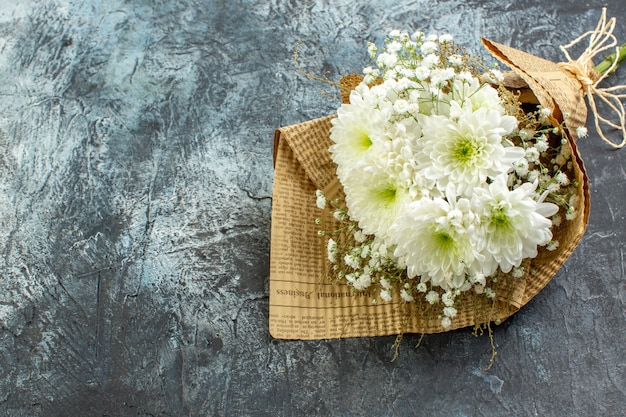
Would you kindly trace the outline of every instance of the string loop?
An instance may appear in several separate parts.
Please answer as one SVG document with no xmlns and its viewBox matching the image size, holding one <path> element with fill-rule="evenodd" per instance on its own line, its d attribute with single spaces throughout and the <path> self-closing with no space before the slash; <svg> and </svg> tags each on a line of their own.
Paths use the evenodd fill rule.
<svg viewBox="0 0 626 417">
<path fill-rule="evenodd" d="M 613 34 L 616 24 L 615 16 L 607 20 L 606 13 L 606 8 L 603 7 L 601 17 L 595 30 L 586 32 L 568 44 L 560 47 L 568 61 L 557 64 L 562 68 L 573 74 L 580 83 L 589 103 L 589 107 L 594 116 L 596 130 L 602 140 L 614 148 L 623 148 L 626 144 L 626 111 L 621 99 L 626 97 L 626 93 L 619 93 L 619 90 L 626 90 L 626 85 L 621 85 L 605 88 L 597 87 L 617 67 L 620 50 L 617 39 Z M 602 52 L 615 48 L 615 58 L 608 70 L 601 74 L 594 68 L 593 58 Z M 589 36 L 589 45 L 579 58 L 574 60 L 567 50 Z M 596 103 L 596 98 L 604 102 L 619 119 L 619 124 L 599 114 Z M 616 143 L 607 138 L 602 129 L 603 124 L 622 131 L 622 139 L 621 143 Z"/>
</svg>

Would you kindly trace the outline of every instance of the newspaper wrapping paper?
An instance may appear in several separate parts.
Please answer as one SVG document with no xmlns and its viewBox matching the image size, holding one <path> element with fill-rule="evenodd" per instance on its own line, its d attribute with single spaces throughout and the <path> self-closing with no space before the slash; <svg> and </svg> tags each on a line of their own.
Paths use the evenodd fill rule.
<svg viewBox="0 0 626 417">
<path fill-rule="evenodd" d="M 326 239 L 317 235 L 319 227 L 313 220 L 320 216 L 325 230 L 332 230 L 338 223 L 329 210 L 320 211 L 315 204 L 315 189 L 323 190 L 329 200 L 343 197 L 342 187 L 335 174 L 335 167 L 328 149 L 331 145 L 330 132 L 333 115 L 278 129 L 275 134 L 274 149 L 274 164 L 275 170 L 272 213 L 270 264 L 270 300 L 269 321 L 270 333 L 274 338 L 311 340 L 333 338 L 377 336 L 407 333 L 436 333 L 505 320 L 526 304 L 544 288 L 571 254 L 584 234 L 589 215 L 589 200 L 588 179 L 573 136 L 569 136 L 567 146 L 571 147 L 574 177 L 578 184 L 577 217 L 554 230 L 554 238 L 561 243 L 553 252 L 540 247 L 538 257 L 523 262 L 526 276 L 514 279 L 509 274 L 499 274 L 495 297 L 492 301 L 469 290 L 458 297 L 457 314 L 450 329 L 443 329 L 439 318 L 440 306 L 428 304 L 422 297 L 416 297 L 415 302 L 405 303 L 396 295 L 393 302 L 372 304 L 375 294 L 368 290 L 359 292 L 346 285 L 331 281 L 328 273 L 330 266 L 326 256 Z M 586 110 L 581 84 L 569 73 L 560 69 L 557 64 L 491 41 L 483 40 L 483 44 L 498 59 L 512 68 L 514 76 L 505 81 L 508 87 L 520 93 L 521 100 L 538 104 L 551 110 L 556 123 L 561 123 L 567 114 L 567 125 L 573 133 L 576 127 L 585 125 Z M 347 103 L 350 90 L 360 82 L 361 76 L 351 75 L 343 78 L 341 83 L 342 101 Z"/>
</svg>

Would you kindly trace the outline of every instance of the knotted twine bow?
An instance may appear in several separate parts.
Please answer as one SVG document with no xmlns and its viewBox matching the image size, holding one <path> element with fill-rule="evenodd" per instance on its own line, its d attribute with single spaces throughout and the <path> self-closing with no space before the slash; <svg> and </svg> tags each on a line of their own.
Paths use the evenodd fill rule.
<svg viewBox="0 0 626 417">
<path fill-rule="evenodd" d="M 616 23 L 615 16 L 607 21 L 606 14 L 606 8 L 603 8 L 601 18 L 595 30 L 587 32 L 575 39 L 567 45 L 559 47 L 567 57 L 568 62 L 559 63 L 559 66 L 575 75 L 581 84 L 588 100 L 590 109 L 594 116 L 596 129 L 602 140 L 615 148 L 623 148 L 626 144 L 626 112 L 623 104 L 620 99 L 626 97 L 625 93 L 617 94 L 616 91 L 626 89 L 626 85 L 621 85 L 605 88 L 598 88 L 599 84 L 617 67 L 620 50 L 617 39 L 613 33 Z M 592 60 L 597 54 L 615 47 L 615 58 L 608 70 L 601 74 L 595 69 Z M 619 117 L 619 125 L 599 114 L 596 104 L 595 97 L 599 98 Z M 608 139 L 601 128 L 601 123 L 622 131 L 622 143 L 615 143 Z M 570 56 L 568 49 L 580 42 L 589 35 L 589 45 L 578 59 L 574 60 Z"/>
</svg>

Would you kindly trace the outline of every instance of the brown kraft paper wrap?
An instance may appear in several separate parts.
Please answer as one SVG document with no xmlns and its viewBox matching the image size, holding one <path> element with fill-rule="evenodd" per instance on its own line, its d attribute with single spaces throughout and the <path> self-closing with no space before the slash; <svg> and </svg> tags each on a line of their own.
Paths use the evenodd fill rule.
<svg viewBox="0 0 626 417">
<path fill-rule="evenodd" d="M 329 151 L 331 122 L 333 115 L 278 129 L 275 134 L 274 151 L 275 171 L 272 212 L 270 267 L 270 302 L 269 321 L 270 333 L 274 338 L 308 340 L 351 337 L 379 336 L 406 333 L 433 333 L 505 320 L 526 304 L 543 289 L 574 250 L 585 231 L 589 214 L 589 200 L 588 179 L 574 139 L 570 136 L 566 145 L 571 148 L 574 177 L 578 184 L 577 216 L 554 230 L 554 237 L 560 244 L 556 250 L 550 252 L 541 247 L 536 258 L 524 261 L 524 271 L 533 271 L 520 278 L 513 278 L 508 274 L 499 274 L 495 300 L 468 291 L 458 298 L 457 314 L 450 329 L 443 329 L 439 318 L 440 308 L 429 304 L 420 296 L 410 303 L 399 301 L 399 297 L 388 303 L 371 304 L 375 294 L 367 290 L 359 292 L 348 286 L 330 281 L 325 238 L 316 235 L 320 227 L 314 223 L 319 216 L 327 231 L 338 225 L 330 210 L 319 210 L 315 203 L 315 189 L 324 190 L 329 200 L 343 197 L 342 188 L 335 174 L 335 167 Z M 585 123 L 586 111 L 582 89 L 577 79 L 554 63 L 488 40 L 483 40 L 484 45 L 497 58 L 512 68 L 515 75 L 506 86 L 520 92 L 521 100 L 536 102 L 551 110 L 556 123 L 566 122 L 571 131 Z M 361 78 L 353 75 L 342 79 L 341 87 L 344 104 L 348 99 L 349 91 L 359 83 Z"/>
</svg>

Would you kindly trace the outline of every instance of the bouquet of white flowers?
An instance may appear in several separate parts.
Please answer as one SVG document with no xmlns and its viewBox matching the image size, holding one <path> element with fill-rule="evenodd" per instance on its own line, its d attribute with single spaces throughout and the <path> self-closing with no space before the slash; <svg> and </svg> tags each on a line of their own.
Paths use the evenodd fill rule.
<svg viewBox="0 0 626 417">
<path fill-rule="evenodd" d="M 560 242 L 553 240 L 552 226 L 575 216 L 576 181 L 571 181 L 570 152 L 563 127 L 550 124 L 551 111 L 541 108 L 533 113 L 523 113 L 514 95 L 494 84 L 504 79 L 499 71 L 483 71 L 453 43 L 451 35 L 427 36 L 422 31 L 411 34 L 392 31 L 381 52 L 373 43 L 368 46 L 377 68 L 366 68 L 364 78 L 350 94 L 348 103 L 339 108 L 330 133 L 333 144 L 330 148 L 345 195 L 345 206 L 339 201 L 332 201 L 336 217 L 346 224 L 328 238 L 328 257 L 337 276 L 359 291 L 376 287 L 376 302 L 393 300 L 391 288 L 397 287 L 402 300 L 410 303 L 421 293 L 431 305 L 443 300 L 441 326 L 449 329 L 457 312 L 455 305 L 457 296 L 470 289 L 489 298 L 495 294 L 491 287 L 495 276 L 500 272 L 519 278 L 529 273 L 521 262 L 537 256 L 539 247 L 555 250 Z M 323 191 L 317 190 L 321 208 L 325 207 Z"/>
<path fill-rule="evenodd" d="M 388 334 L 400 331 L 432 333 L 470 325 L 478 326 L 503 320 L 523 306 L 545 286 L 575 248 L 587 225 L 589 209 L 588 182 L 575 140 L 586 135 L 584 95 L 592 101 L 594 93 L 619 108 L 621 96 L 597 88 L 597 83 L 615 68 L 624 51 L 618 47 L 601 74 L 590 66 L 592 56 L 616 45 L 612 32 L 614 18 L 607 25 L 604 10 L 601 23 L 590 35 L 590 54 L 564 64 L 555 64 L 485 39 L 484 44 L 495 56 L 512 67 L 515 73 L 504 74 L 481 63 L 453 42 L 452 36 L 392 31 L 381 47 L 369 43 L 368 51 L 375 64 L 363 70 L 363 75 L 344 77 L 342 87 L 343 103 L 334 116 L 279 130 L 288 142 L 290 159 L 303 165 L 303 173 L 311 180 L 317 208 L 324 210 L 315 221 L 325 249 L 322 261 L 311 261 L 312 266 L 327 264 L 317 285 L 343 285 L 349 291 L 337 292 L 335 298 L 361 297 L 373 306 L 385 306 L 380 313 L 363 314 L 377 324 L 364 326 L 363 334 Z M 281 223 L 284 204 L 295 213 L 298 202 L 284 198 L 286 182 L 277 177 L 273 222 L 293 234 L 298 224 Z M 278 260 L 271 265 L 274 275 L 293 279 L 294 265 L 283 268 Z M 378 317 L 389 317 L 401 309 L 403 318 L 382 329 Z M 313 290 L 274 290 L 308 301 Z M 309 189 L 305 181 L 288 191 Z M 270 297 L 270 317 L 280 304 L 273 303 Z M 355 316 L 350 316 L 345 323 L 355 322 Z M 594 117 L 601 122 L 593 103 Z M 300 235 L 308 242 L 312 235 Z M 313 304 L 304 308 L 324 308 Z M 301 337 L 312 338 L 307 331 Z"/>
</svg>

